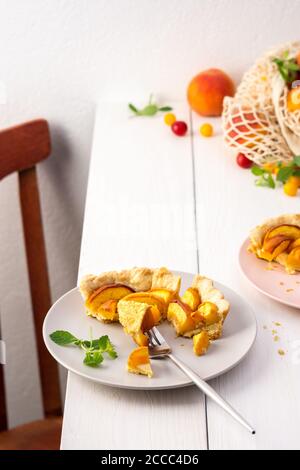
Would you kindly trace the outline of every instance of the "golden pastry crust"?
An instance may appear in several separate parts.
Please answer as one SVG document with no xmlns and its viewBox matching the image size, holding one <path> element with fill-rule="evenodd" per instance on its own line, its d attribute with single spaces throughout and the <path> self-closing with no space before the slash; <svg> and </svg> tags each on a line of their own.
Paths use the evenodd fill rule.
<svg viewBox="0 0 300 470">
<path fill-rule="evenodd" d="M 181 278 L 180 276 L 176 276 L 166 268 L 162 267 L 163 268 L 156 269 L 154 270 L 152 280 L 152 284 L 151 289 L 160 288 L 164 288 L 176 292 L 174 293 L 178 293 L 180 289 L 181 282 Z"/>
<path fill-rule="evenodd" d="M 255 250 L 262 247 L 263 242 L 265 234 L 270 228 L 275 227 L 281 225 L 294 225 L 300 227 L 300 214 L 286 214 L 278 217 L 270 218 L 266 220 L 260 225 L 256 226 L 250 233 L 250 237 L 251 243 L 250 251 Z"/>
<path fill-rule="evenodd" d="M 80 282 L 79 289 L 82 295 L 85 300 L 96 290 L 105 285 L 120 283 L 126 285 L 136 291 L 145 291 L 150 290 L 152 284 L 153 270 L 148 268 L 142 267 L 140 268 L 136 267 L 129 270 L 124 270 L 119 272 L 115 271 L 106 272 L 99 275 L 93 275 L 89 274 L 84 276 Z"/>
<path fill-rule="evenodd" d="M 110 272 L 107 272 L 97 276 L 97 275 L 88 274 L 84 276 L 81 280 L 79 285 L 79 289 L 82 295 L 85 300 L 89 298 L 91 294 L 102 286 L 106 284 L 111 284 L 115 283 L 115 278 L 116 274 L 115 270 Z"/>
<path fill-rule="evenodd" d="M 178 293 L 180 286 L 181 280 L 180 276 L 176 276 L 170 271 L 164 267 L 156 269 L 152 269 L 144 267 L 135 267 L 128 270 L 106 272 L 99 275 L 93 275 L 89 274 L 83 277 L 80 283 L 79 288 L 82 295 L 85 300 L 95 291 L 104 285 L 120 283 L 132 288 L 134 291 L 148 291 L 154 288 L 165 288 Z"/>
<path fill-rule="evenodd" d="M 133 269 L 121 271 L 122 272 L 117 273 L 117 277 L 116 282 L 124 283 L 125 284 L 132 288 L 136 291 L 148 291 L 151 287 L 153 273 L 152 269 L 144 267 L 134 267 Z"/>
</svg>

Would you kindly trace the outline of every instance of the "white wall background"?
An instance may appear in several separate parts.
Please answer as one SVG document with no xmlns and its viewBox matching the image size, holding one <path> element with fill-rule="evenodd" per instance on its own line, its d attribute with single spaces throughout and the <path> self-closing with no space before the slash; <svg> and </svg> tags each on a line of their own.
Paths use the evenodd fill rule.
<svg viewBox="0 0 300 470">
<path fill-rule="evenodd" d="M 0 0 L 0 104 L 0 128 L 40 116 L 49 120 L 52 131 L 53 157 L 39 167 L 39 173 L 53 300 L 73 286 L 76 280 L 95 106 L 98 99 L 127 101 L 154 92 L 169 98 L 184 99 L 186 86 L 190 78 L 202 69 L 214 66 L 225 69 L 237 80 L 257 56 L 267 48 L 285 41 L 299 38 L 300 0 L 45 0 Z M 8 362 L 6 373 L 10 424 L 15 425 L 41 416 L 41 409 L 28 288 L 16 188 L 16 179 L 13 175 L 0 183 L 0 305 L 4 334 L 8 348 Z M 1 91 L 4 87 L 6 92 L 5 100 Z"/>
</svg>

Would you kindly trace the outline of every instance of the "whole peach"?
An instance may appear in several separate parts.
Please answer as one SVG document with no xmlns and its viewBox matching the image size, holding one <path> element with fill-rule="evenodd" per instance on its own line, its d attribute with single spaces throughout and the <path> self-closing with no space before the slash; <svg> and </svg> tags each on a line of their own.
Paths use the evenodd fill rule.
<svg viewBox="0 0 300 470">
<path fill-rule="evenodd" d="M 219 116 L 222 114 L 223 104 L 223 100 L 225 96 L 233 96 L 235 92 L 235 86 L 231 78 L 226 73 L 221 70 L 212 68 L 204 71 L 195 76 L 189 84 L 187 91 L 187 98 L 190 106 L 194 111 L 203 116 Z"/>
</svg>

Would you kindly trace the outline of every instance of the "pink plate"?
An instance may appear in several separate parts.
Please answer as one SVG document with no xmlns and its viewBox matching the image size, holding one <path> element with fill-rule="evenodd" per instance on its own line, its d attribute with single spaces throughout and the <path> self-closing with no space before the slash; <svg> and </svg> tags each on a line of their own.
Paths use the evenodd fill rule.
<svg viewBox="0 0 300 470">
<path fill-rule="evenodd" d="M 241 247 L 239 255 L 239 261 L 240 267 L 243 273 L 256 289 L 275 300 L 290 306 L 300 309 L 300 273 L 295 275 L 288 275 L 285 271 L 283 267 L 276 263 L 269 263 L 266 261 L 259 259 L 253 254 L 248 252 L 247 249 L 250 243 L 248 238 Z"/>
</svg>

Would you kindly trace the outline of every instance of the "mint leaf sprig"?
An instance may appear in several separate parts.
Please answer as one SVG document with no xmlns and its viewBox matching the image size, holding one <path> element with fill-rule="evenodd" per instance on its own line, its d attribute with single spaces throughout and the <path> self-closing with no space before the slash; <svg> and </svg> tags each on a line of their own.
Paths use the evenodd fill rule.
<svg viewBox="0 0 300 470">
<path fill-rule="evenodd" d="M 300 176 L 300 156 L 295 156 L 292 161 L 292 162 L 287 165 L 283 166 L 280 162 L 278 165 L 278 171 L 276 179 L 280 182 L 284 184 L 287 182 L 290 177 L 295 176 Z"/>
<path fill-rule="evenodd" d="M 296 80 L 297 76 L 300 71 L 300 67 L 297 63 L 295 58 L 288 58 L 289 54 L 288 50 L 283 54 L 283 58 L 272 58 L 273 62 L 277 65 L 278 69 L 279 72 L 284 81 L 289 85 L 290 85 Z"/>
<path fill-rule="evenodd" d="M 258 166 L 252 166 L 251 170 L 252 174 L 253 174 L 258 177 L 255 181 L 255 185 L 257 186 L 264 187 L 268 187 L 272 189 L 275 189 L 276 185 L 273 177 L 270 171 L 265 169 Z"/>
<path fill-rule="evenodd" d="M 292 161 L 288 164 L 283 165 L 281 161 L 270 168 L 266 167 L 252 166 L 251 171 L 257 178 L 255 181 L 256 186 L 267 187 L 275 189 L 276 185 L 276 182 L 284 184 L 293 176 L 300 177 L 300 155 L 294 157 Z M 276 181 L 275 178 L 274 173 L 276 173 Z"/>
<path fill-rule="evenodd" d="M 61 346 L 74 345 L 79 347 L 85 352 L 85 356 L 83 362 L 86 365 L 92 367 L 97 367 L 103 362 L 104 358 L 103 354 L 106 353 L 110 358 L 114 359 L 118 356 L 114 346 L 109 339 L 108 335 L 101 336 L 100 338 L 94 340 L 92 337 L 92 333 L 89 335 L 91 336 L 90 340 L 84 340 L 76 338 L 74 335 L 67 331 L 62 330 L 58 330 L 50 334 L 50 338 L 57 344 Z"/>
<path fill-rule="evenodd" d="M 172 107 L 168 106 L 164 106 L 160 107 L 156 104 L 152 102 L 152 95 L 150 95 L 149 101 L 147 105 L 143 108 L 139 110 L 136 106 L 131 103 L 128 104 L 129 109 L 137 116 L 153 116 L 159 112 L 167 112 L 172 110 Z"/>
</svg>

